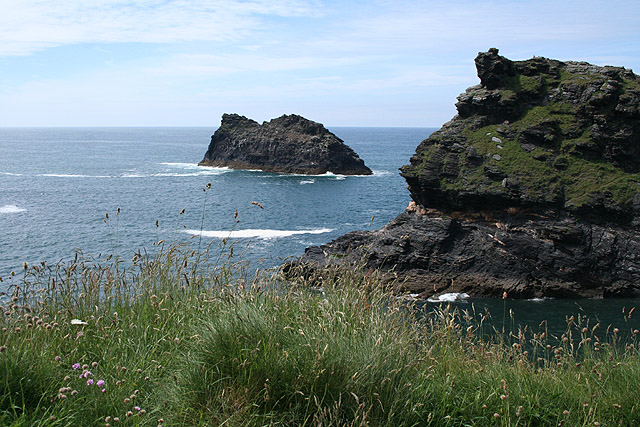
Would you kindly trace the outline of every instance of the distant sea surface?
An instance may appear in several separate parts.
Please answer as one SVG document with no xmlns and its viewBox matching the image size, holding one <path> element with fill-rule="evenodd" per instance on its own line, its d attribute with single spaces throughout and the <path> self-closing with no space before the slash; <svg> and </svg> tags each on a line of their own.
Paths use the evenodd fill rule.
<svg viewBox="0 0 640 427">
<path fill-rule="evenodd" d="M 49 264 L 72 257 L 76 248 L 94 256 L 113 254 L 130 259 L 139 249 L 152 247 L 154 241 L 179 242 L 202 238 L 202 246 L 229 237 L 256 269 L 278 266 L 288 257 L 301 255 L 306 247 L 326 243 L 349 231 L 380 228 L 402 212 L 410 200 L 404 179 L 399 176 L 398 168 L 407 163 L 419 143 L 436 129 L 430 128 L 372 128 L 338 127 L 329 129 L 357 152 L 374 173 L 370 176 L 343 176 L 331 174 L 308 176 L 201 167 L 197 165 L 204 155 L 214 128 L 0 128 L 0 277 L 6 278 L 11 271 L 20 272 L 24 261 L 30 264 L 45 261 Z M 557 311 L 558 327 L 562 327 L 565 315 L 584 313 L 610 323 L 620 321 L 623 306 L 628 311 L 638 300 L 610 300 L 601 302 L 571 301 L 509 302 L 533 324 Z M 494 318 L 504 319 L 504 302 L 467 301 L 459 304 L 465 309 L 475 304 L 494 312 Z M 212 188 L 203 191 L 209 182 Z"/>
<path fill-rule="evenodd" d="M 116 253 L 130 259 L 139 248 L 150 248 L 153 242 L 163 239 L 169 242 L 185 241 L 202 232 L 203 244 L 229 237 L 242 239 L 239 246 L 246 248 L 245 256 L 258 266 L 267 267 L 281 264 L 284 258 L 301 254 L 307 246 L 325 243 L 349 231 L 381 227 L 404 210 L 410 199 L 404 180 L 399 175 L 398 168 L 407 162 L 418 144 L 435 129 L 421 128 L 334 128 L 330 129 L 359 154 L 374 172 L 373 176 L 343 176 L 330 174 L 315 176 L 293 175 L 197 166 L 207 149 L 214 128 L 0 128 L 0 277 L 21 269 L 22 263 L 53 262 L 71 257 L 75 247 L 91 255 Z M 212 188 L 203 191 L 209 182 Z"/>
</svg>

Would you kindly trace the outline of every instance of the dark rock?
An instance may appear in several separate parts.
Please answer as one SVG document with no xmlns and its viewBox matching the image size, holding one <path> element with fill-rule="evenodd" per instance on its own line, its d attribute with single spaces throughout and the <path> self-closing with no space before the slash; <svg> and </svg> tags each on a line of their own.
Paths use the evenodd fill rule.
<svg viewBox="0 0 640 427">
<path fill-rule="evenodd" d="M 475 58 L 481 85 L 474 86 L 458 97 L 458 115 L 418 146 L 408 165 L 401 168 L 413 201 L 407 211 L 379 230 L 352 232 L 320 247 L 309 248 L 300 259 L 285 270 L 305 275 L 326 267 L 360 262 L 370 269 L 380 268 L 388 280 L 397 280 L 406 290 L 427 295 L 443 292 L 465 292 L 472 295 L 500 297 L 505 290 L 511 297 L 607 297 L 640 296 L 640 91 L 640 78 L 622 67 L 602 67 L 582 62 L 564 62 L 538 57 L 523 61 L 509 61 L 493 49 Z M 500 139 L 500 155 L 496 154 L 496 139 Z"/>
<path fill-rule="evenodd" d="M 380 269 L 386 273 L 386 280 L 398 283 L 403 290 L 427 297 L 437 293 L 462 292 L 475 296 L 501 297 L 506 291 L 509 297 L 520 298 L 547 297 L 640 297 L 640 239 L 637 232 L 631 229 L 612 228 L 578 220 L 570 215 L 545 217 L 537 214 L 506 215 L 488 221 L 471 216 L 457 219 L 435 212 L 424 214 L 414 210 L 405 212 L 380 230 L 352 232 L 322 246 L 308 248 L 297 264 L 298 270 L 291 264 L 285 268 L 286 273 L 310 275 L 329 266 L 344 266 L 357 265 L 366 269 Z"/>
<path fill-rule="evenodd" d="M 327 172 L 348 175 L 372 175 L 371 171 L 351 148 L 322 125 L 297 115 L 284 115 L 261 125 L 257 122 L 236 114 L 223 114 L 221 125 L 211 138 L 211 142 L 203 159 L 199 164 L 203 166 L 228 167 L 239 169 L 258 169 L 270 172 L 278 172 L 304 174 L 323 174 Z"/>
<path fill-rule="evenodd" d="M 519 136 L 518 141 L 522 144 L 527 144 L 549 146 L 553 146 L 559 139 L 561 132 L 560 128 L 557 122 L 553 120 L 548 120 L 532 125 L 523 129 Z"/>
<path fill-rule="evenodd" d="M 499 50 L 495 48 L 491 48 L 488 52 L 479 54 L 475 59 L 475 63 L 482 86 L 488 89 L 495 89 L 504 85 L 509 77 L 515 76 L 515 69 L 513 62 L 502 56 L 498 55 Z"/>
<path fill-rule="evenodd" d="M 567 158 L 563 157 L 558 157 L 554 160 L 553 165 L 553 167 L 559 170 L 563 171 L 567 169 L 569 165 L 569 162 Z"/>
<path fill-rule="evenodd" d="M 552 207 L 582 215 L 590 210 L 590 194 L 609 192 L 608 203 L 610 216 L 605 211 L 599 221 L 619 220 L 627 224 L 635 219 L 630 202 L 640 186 L 640 119 L 640 79 L 629 70 L 619 67 L 602 67 L 582 62 L 565 62 L 539 57 L 523 61 L 511 61 L 499 55 L 495 48 L 486 53 L 479 53 L 476 63 L 482 84 L 468 88 L 457 100 L 458 115 L 420 144 L 409 164 L 401 169 L 415 203 L 445 211 L 458 210 L 488 210 L 513 206 L 530 207 Z M 478 154 L 472 167 L 460 169 L 456 177 L 443 173 L 441 160 L 460 150 L 460 144 Z M 511 188 L 492 185 L 492 181 L 518 175 L 521 191 L 514 192 Z M 500 154 L 486 142 L 500 139 Z M 487 173 L 478 175 L 477 170 L 482 165 Z"/>
<path fill-rule="evenodd" d="M 501 180 L 506 179 L 507 175 L 499 169 L 497 165 L 493 164 L 485 164 L 484 167 L 484 171 L 486 176 L 493 180 Z"/>
</svg>

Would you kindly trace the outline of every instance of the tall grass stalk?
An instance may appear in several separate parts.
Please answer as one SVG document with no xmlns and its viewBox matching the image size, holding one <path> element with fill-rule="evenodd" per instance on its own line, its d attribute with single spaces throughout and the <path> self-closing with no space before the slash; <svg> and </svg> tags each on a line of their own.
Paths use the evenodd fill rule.
<svg viewBox="0 0 640 427">
<path fill-rule="evenodd" d="M 498 331 L 489 337 L 486 315 L 459 311 L 446 306 L 426 312 L 396 296 L 375 274 L 358 268 L 318 272 L 312 281 L 300 277 L 283 281 L 271 273 L 253 276 L 231 255 L 232 245 L 198 251 L 188 246 L 159 244 L 157 253 L 137 252 L 128 267 L 117 268 L 117 259 L 96 260 L 79 252 L 69 263 L 26 266 L 22 279 L 16 277 L 1 302 L 0 339 L 0 426 L 136 426 L 181 425 L 204 426 L 286 425 L 297 426 L 455 426 L 640 425 L 640 361 L 636 331 L 629 331 L 631 338 L 623 340 L 621 331 L 590 324 L 589 318 L 567 318 L 567 332 L 556 340 L 550 338 L 541 324 L 540 331 L 521 330 L 506 337 Z M 221 251 L 209 258 L 212 249 Z"/>
</svg>

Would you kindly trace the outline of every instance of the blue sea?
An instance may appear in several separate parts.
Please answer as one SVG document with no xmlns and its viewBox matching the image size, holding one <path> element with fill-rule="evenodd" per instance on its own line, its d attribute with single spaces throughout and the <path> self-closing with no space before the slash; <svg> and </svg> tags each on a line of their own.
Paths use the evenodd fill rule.
<svg viewBox="0 0 640 427">
<path fill-rule="evenodd" d="M 72 256 L 75 247 L 92 255 L 116 253 L 125 258 L 161 239 L 171 242 L 184 241 L 202 234 L 204 243 L 236 236 L 248 244 L 245 256 L 254 264 L 264 267 L 279 265 L 287 257 L 300 255 L 307 246 L 321 244 L 353 230 L 381 227 L 401 212 L 410 201 L 405 182 L 398 174 L 398 168 L 408 162 L 418 143 L 429 135 L 434 129 L 414 128 L 336 128 L 331 130 L 356 151 L 374 172 L 373 176 L 344 176 L 328 174 L 315 176 L 295 175 L 197 166 L 208 146 L 214 128 L 60 128 L 0 129 L 0 249 L 0 277 L 21 269 L 22 263 L 53 262 Z"/>
<path fill-rule="evenodd" d="M 343 176 L 330 174 L 311 176 L 199 167 L 214 129 L 205 127 L 161 128 L 0 128 L 0 278 L 21 270 L 23 263 L 55 262 L 71 258 L 76 250 L 98 257 L 114 254 L 129 260 L 139 249 L 152 248 L 155 241 L 179 242 L 202 238 L 202 245 L 217 244 L 224 238 L 237 242 L 254 269 L 278 266 L 288 257 L 301 255 L 307 246 L 323 244 L 349 231 L 380 228 L 401 213 L 410 201 L 405 181 L 398 175 L 398 168 L 407 163 L 419 143 L 436 129 L 430 128 L 373 128 L 339 127 L 329 129 L 357 152 L 374 173 L 370 176 Z M 507 301 L 466 300 L 457 303 L 462 309 L 489 310 L 498 321 L 513 322 L 505 313 L 514 309 L 516 321 L 537 327 L 542 320 L 549 320 L 560 332 L 564 327 L 566 316 L 579 314 L 627 329 L 640 326 L 633 318 L 624 322 L 622 313 L 639 304 L 637 300 L 587 301 L 583 300 Z"/>
</svg>

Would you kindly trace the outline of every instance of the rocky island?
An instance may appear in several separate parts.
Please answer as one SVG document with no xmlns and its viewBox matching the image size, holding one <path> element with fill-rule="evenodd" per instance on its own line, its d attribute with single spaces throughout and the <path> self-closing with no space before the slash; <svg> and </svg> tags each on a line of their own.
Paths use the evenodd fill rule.
<svg viewBox="0 0 640 427">
<path fill-rule="evenodd" d="M 583 62 L 566 62 L 540 57 L 512 62 L 494 49 L 478 54 L 475 62 L 480 82 L 458 97 L 456 116 L 419 145 L 409 164 L 400 168 L 413 200 L 406 211 L 380 230 L 352 232 L 320 247 L 310 247 L 297 262 L 306 273 L 331 265 L 354 263 L 369 269 L 381 269 L 389 280 L 395 280 L 407 291 L 426 297 L 445 292 L 463 292 L 476 296 L 499 297 L 506 292 L 509 297 L 640 297 L 640 77 L 622 67 L 598 66 Z M 283 271 L 299 271 L 288 266 Z"/>
<path fill-rule="evenodd" d="M 328 172 L 345 175 L 372 175 L 371 171 L 351 148 L 322 125 L 297 115 L 285 115 L 262 124 L 237 114 L 224 114 L 220 126 L 212 136 L 210 144 L 204 158 L 198 165 L 204 166 L 227 167 L 238 169 L 258 169 L 268 172 L 278 172 L 300 174 L 323 174 Z"/>
</svg>

